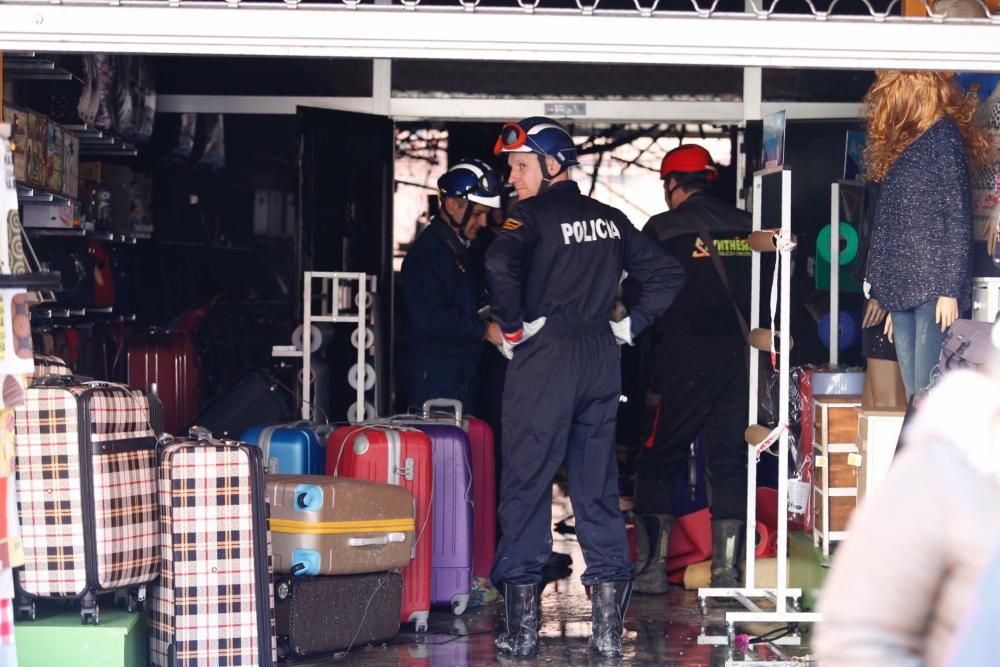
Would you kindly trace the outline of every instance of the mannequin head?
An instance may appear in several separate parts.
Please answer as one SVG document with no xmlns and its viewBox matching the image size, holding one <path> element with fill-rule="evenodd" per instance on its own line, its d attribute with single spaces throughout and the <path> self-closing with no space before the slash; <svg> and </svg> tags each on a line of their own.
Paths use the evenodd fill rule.
<svg viewBox="0 0 1000 667">
<path fill-rule="evenodd" d="M 973 119 L 978 103 L 974 93 L 964 93 L 954 80 L 951 72 L 923 72 L 879 71 L 864 100 L 868 139 L 864 157 L 867 175 L 873 181 L 883 181 L 887 173 L 901 153 L 915 140 L 941 118 L 950 117 L 958 124 L 964 137 L 969 158 L 972 163 L 980 163 L 986 159 L 989 146 L 983 130 Z"/>
</svg>

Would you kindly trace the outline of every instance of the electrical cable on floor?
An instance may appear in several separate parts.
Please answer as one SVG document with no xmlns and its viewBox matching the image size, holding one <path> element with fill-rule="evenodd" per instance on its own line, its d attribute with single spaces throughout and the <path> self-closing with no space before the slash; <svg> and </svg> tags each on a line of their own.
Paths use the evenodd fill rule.
<svg viewBox="0 0 1000 667">
<path fill-rule="evenodd" d="M 764 644 L 773 642 L 789 636 L 798 630 L 798 623 L 791 623 L 757 636 L 753 636 L 746 634 L 740 634 L 735 637 L 734 645 L 737 650 L 741 652 L 747 652 L 751 646 L 758 644 Z"/>
<path fill-rule="evenodd" d="M 287 385 L 272 375 L 268 374 L 269 379 L 276 385 L 286 391 L 294 398 L 298 398 L 298 392 L 292 389 Z M 312 401 L 303 400 L 301 401 L 308 407 L 322 414 L 325 425 L 332 426 L 329 417 L 323 409 L 315 405 Z"/>
</svg>

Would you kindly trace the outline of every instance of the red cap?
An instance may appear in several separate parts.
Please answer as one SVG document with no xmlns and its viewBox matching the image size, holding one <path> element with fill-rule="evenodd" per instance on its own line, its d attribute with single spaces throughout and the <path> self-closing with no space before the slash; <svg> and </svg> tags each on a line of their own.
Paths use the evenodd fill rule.
<svg viewBox="0 0 1000 667">
<path fill-rule="evenodd" d="M 660 167 L 661 178 L 666 179 L 669 174 L 676 172 L 692 173 L 699 172 L 708 172 L 708 178 L 713 181 L 718 178 L 718 172 L 708 151 L 703 147 L 697 144 L 685 144 L 668 152 L 664 157 Z"/>
</svg>

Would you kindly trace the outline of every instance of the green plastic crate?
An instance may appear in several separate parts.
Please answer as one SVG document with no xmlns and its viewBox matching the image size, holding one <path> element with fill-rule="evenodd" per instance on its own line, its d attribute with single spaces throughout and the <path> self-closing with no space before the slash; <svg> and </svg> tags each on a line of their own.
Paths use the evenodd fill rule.
<svg viewBox="0 0 1000 667">
<path fill-rule="evenodd" d="M 82 625 L 78 611 L 68 611 L 43 617 L 43 610 L 39 609 L 39 618 L 35 621 L 18 621 L 15 626 L 16 645 L 19 667 L 143 667 L 147 665 L 147 634 L 145 614 L 131 613 L 102 605 L 99 625 Z"/>
<path fill-rule="evenodd" d="M 823 555 L 822 550 L 816 548 L 810 536 L 802 532 L 790 532 L 789 537 L 789 587 L 802 589 L 802 607 L 807 610 L 815 610 L 819 595 L 829 569 L 829 558 Z"/>
</svg>

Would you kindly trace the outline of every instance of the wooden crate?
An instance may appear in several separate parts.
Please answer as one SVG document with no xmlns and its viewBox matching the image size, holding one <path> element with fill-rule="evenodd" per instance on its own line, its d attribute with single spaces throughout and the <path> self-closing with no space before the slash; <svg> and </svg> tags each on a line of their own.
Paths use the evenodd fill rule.
<svg viewBox="0 0 1000 667">
<path fill-rule="evenodd" d="M 871 495 L 887 474 L 894 456 L 906 409 L 862 409 L 859 414 L 857 446 L 862 459 L 858 477 L 858 495 L 859 503 L 865 498 Z"/>
<path fill-rule="evenodd" d="M 859 453 L 857 442 L 861 396 L 857 395 L 842 396 L 813 396 L 814 425 L 813 452 L 815 471 L 814 475 L 813 504 L 814 523 L 813 532 L 814 543 L 825 555 L 829 555 L 832 544 L 846 537 L 849 519 L 857 503 L 859 471 L 862 459 Z"/>
<path fill-rule="evenodd" d="M 827 503 L 817 503 L 815 509 L 815 520 L 817 526 L 823 526 L 826 518 L 824 513 L 828 505 L 829 508 L 829 519 L 828 530 L 831 535 L 835 535 L 839 533 L 846 533 L 849 521 L 857 504 L 857 496 L 830 496 Z M 825 555 L 828 555 L 828 547 L 831 542 L 841 540 L 843 536 L 839 536 L 826 542 Z M 823 542 L 818 546 L 823 546 Z"/>
<path fill-rule="evenodd" d="M 822 395 L 814 396 L 813 403 L 815 433 L 814 438 L 814 445 L 821 444 L 855 444 L 857 433 L 859 413 L 862 404 L 860 395 L 852 395 L 838 396 Z"/>
</svg>

